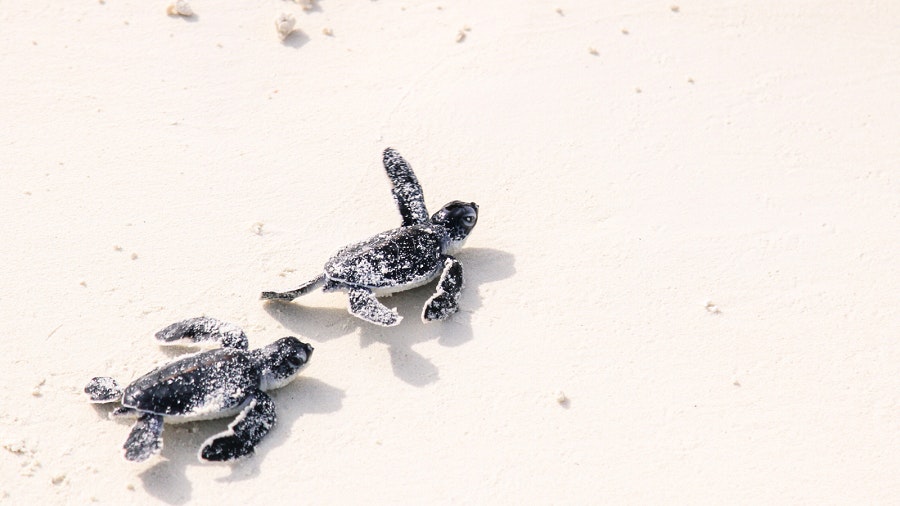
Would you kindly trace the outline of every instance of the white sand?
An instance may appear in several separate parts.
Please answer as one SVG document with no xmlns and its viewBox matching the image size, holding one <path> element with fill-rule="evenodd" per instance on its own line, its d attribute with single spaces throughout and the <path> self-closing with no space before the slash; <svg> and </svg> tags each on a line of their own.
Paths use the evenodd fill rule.
<svg viewBox="0 0 900 506">
<path fill-rule="evenodd" d="M 10 504 L 148 504 L 549 503 L 888 504 L 900 499 L 900 267 L 900 39 L 898 2 L 684 1 L 675 12 L 667 2 L 322 0 L 311 12 L 284 0 L 190 1 L 194 17 L 166 16 L 166 1 L 110 0 L 73 2 L 0 2 L 0 208 L 3 218 L 0 294 L 0 497 Z M 86 403 L 80 389 L 92 375 L 109 374 L 127 381 L 176 355 L 155 345 L 151 334 L 173 321 L 205 313 L 243 325 L 255 346 L 292 333 L 314 344 L 317 352 L 302 378 L 275 393 L 280 420 L 255 457 L 232 466 L 199 464 L 195 456 L 201 442 L 228 421 L 169 427 L 161 455 L 141 465 L 123 461 L 120 449 L 129 429 Z M 280 311 L 259 303 L 259 291 L 292 288 L 314 274 L 337 247 L 399 224 L 379 154 L 390 144 L 415 167 L 432 211 L 453 198 L 480 203 L 481 219 L 460 258 L 468 275 L 460 313 L 445 323 L 424 325 L 416 319 L 429 288 L 387 299 L 407 317 L 399 328 L 379 329 L 348 316 L 342 295 L 315 293 Z M 282 44 L 272 23 L 282 11 L 296 16 L 298 30 Z"/>
</svg>

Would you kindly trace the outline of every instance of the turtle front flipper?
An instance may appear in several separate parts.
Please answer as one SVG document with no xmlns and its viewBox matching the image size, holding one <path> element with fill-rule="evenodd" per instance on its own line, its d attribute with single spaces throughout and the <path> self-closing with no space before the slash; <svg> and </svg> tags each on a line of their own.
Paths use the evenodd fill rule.
<svg viewBox="0 0 900 506">
<path fill-rule="evenodd" d="M 430 218 L 425 205 L 423 191 L 412 169 L 402 156 L 392 148 L 386 148 L 383 155 L 383 161 L 387 174 L 393 185 L 392 193 L 402 218 L 402 226 L 408 226 L 428 223 Z"/>
<path fill-rule="evenodd" d="M 125 458 L 130 461 L 138 462 L 146 460 L 151 456 L 159 452 L 162 448 L 163 416 L 145 412 L 139 416 L 131 431 L 123 447 L 125 451 Z"/>
<path fill-rule="evenodd" d="M 460 262 L 451 256 L 445 256 L 444 267 L 436 292 L 426 303 L 423 310 L 422 318 L 425 322 L 445 319 L 458 311 L 458 301 L 463 285 L 463 270 Z"/>
<path fill-rule="evenodd" d="M 230 425 L 227 430 L 213 436 L 206 441 L 201 449 L 199 456 L 201 460 L 210 461 L 228 461 L 252 454 L 256 445 L 263 439 L 276 422 L 276 414 L 274 401 L 264 392 L 258 390 L 251 394 L 249 402 Z"/>
<path fill-rule="evenodd" d="M 291 301 L 314 290 L 325 283 L 325 275 L 322 274 L 293 290 L 285 292 L 274 292 L 270 291 L 262 292 L 261 297 L 262 300 L 276 300 Z"/>
<path fill-rule="evenodd" d="M 217 343 L 226 348 L 248 349 L 248 340 L 243 330 L 237 325 L 210 317 L 195 317 L 174 323 L 157 332 L 155 336 L 157 340 L 166 345 L 194 344 Z"/>
<path fill-rule="evenodd" d="M 91 379 L 84 388 L 84 392 L 88 394 L 90 403 L 103 403 L 116 402 L 122 398 L 123 390 L 113 377 L 96 377 Z"/>
<path fill-rule="evenodd" d="M 380 302 L 377 299 L 373 292 L 367 288 L 355 287 L 350 289 L 349 294 L 349 305 L 348 309 L 351 314 L 362 319 L 381 326 L 394 326 L 400 323 L 402 317 L 394 310 L 389 309 Z"/>
</svg>

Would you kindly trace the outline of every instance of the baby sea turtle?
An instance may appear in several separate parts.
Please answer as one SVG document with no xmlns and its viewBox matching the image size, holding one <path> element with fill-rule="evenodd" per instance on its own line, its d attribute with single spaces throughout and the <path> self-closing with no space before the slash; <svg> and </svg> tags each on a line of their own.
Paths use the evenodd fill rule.
<svg viewBox="0 0 900 506">
<path fill-rule="evenodd" d="M 341 290 L 349 293 L 349 312 L 362 319 L 383 326 L 393 326 L 399 324 L 402 318 L 394 309 L 389 309 L 377 300 L 376 296 L 390 294 L 424 285 L 440 276 L 436 293 L 426 302 L 422 314 L 423 321 L 443 320 L 458 311 L 458 302 L 463 283 L 463 272 L 461 263 L 451 255 L 459 250 L 477 222 L 478 205 L 453 200 L 429 218 L 422 189 L 410 166 L 397 151 L 387 147 L 383 155 L 383 163 L 393 187 L 392 192 L 402 219 L 402 225 L 341 249 L 325 264 L 324 273 L 294 290 L 283 292 L 262 292 L 262 299 L 292 300 L 321 286 L 325 292 Z"/>
<path fill-rule="evenodd" d="M 247 350 L 247 338 L 239 327 L 212 318 L 200 317 L 175 323 L 157 333 L 156 338 L 166 344 L 217 342 L 225 347 L 189 355 L 156 369 L 140 377 L 123 389 L 111 377 L 94 377 L 84 389 L 92 403 L 121 402 L 121 406 L 112 412 L 110 416 L 136 416 L 137 420 L 123 447 L 126 459 L 141 462 L 162 449 L 163 422 L 177 423 L 238 415 L 227 429 L 205 441 L 198 456 L 202 461 L 227 461 L 251 454 L 276 421 L 275 403 L 264 391 L 281 387 L 289 383 L 308 362 L 314 348 L 293 337 L 285 337 L 257 350 Z"/>
</svg>

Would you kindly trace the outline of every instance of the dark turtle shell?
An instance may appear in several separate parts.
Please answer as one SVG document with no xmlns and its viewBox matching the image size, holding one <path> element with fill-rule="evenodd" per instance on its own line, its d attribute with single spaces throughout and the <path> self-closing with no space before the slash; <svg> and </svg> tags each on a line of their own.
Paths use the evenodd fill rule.
<svg viewBox="0 0 900 506">
<path fill-rule="evenodd" d="M 361 242 L 347 246 L 330 259 L 325 266 L 325 274 L 329 279 L 346 284 L 371 288 L 390 288 L 425 282 L 435 277 L 441 269 L 442 242 L 446 240 L 446 230 L 442 227 L 429 224 L 402 227 L 381 233 Z"/>
<path fill-rule="evenodd" d="M 138 378 L 125 389 L 122 402 L 124 406 L 151 413 L 169 416 L 213 416 L 217 413 L 238 407 L 247 397 L 248 393 L 258 388 L 260 381 L 258 368 L 250 359 L 246 351 L 235 349 L 217 349 L 204 352 L 175 361 Z"/>
</svg>

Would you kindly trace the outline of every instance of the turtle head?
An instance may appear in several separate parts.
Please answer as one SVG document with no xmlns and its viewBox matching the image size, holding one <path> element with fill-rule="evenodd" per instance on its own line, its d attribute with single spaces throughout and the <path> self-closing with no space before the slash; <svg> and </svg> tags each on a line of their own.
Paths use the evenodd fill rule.
<svg viewBox="0 0 900 506">
<path fill-rule="evenodd" d="M 478 206 L 474 202 L 470 203 L 466 203 L 459 201 L 452 201 L 444 206 L 430 218 L 433 224 L 444 226 L 449 232 L 450 249 L 459 249 L 477 222 L 478 212 Z"/>
<path fill-rule="evenodd" d="M 294 337 L 285 337 L 253 352 L 260 369 L 260 389 L 269 390 L 281 387 L 288 383 L 304 368 L 312 354 L 314 347 L 300 341 Z"/>
</svg>

